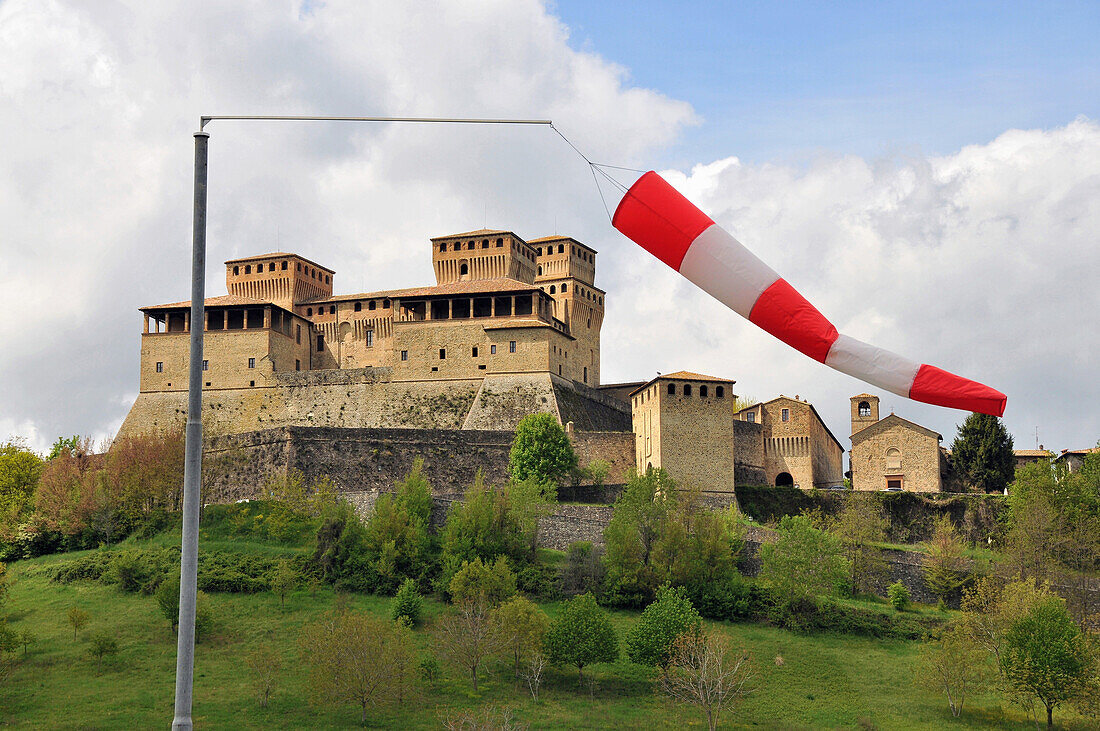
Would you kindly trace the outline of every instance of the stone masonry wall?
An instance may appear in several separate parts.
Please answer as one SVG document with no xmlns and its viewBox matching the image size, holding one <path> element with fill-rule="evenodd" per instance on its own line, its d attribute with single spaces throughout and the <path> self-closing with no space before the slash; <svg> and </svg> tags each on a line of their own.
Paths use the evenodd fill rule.
<svg viewBox="0 0 1100 731">
<path fill-rule="evenodd" d="M 569 436 L 578 459 L 578 467 L 584 468 L 597 459 L 607 461 L 611 466 L 611 470 L 603 482 L 608 483 L 620 483 L 626 481 L 635 468 L 635 438 L 633 432 L 583 432 L 575 431 Z"/>
</svg>

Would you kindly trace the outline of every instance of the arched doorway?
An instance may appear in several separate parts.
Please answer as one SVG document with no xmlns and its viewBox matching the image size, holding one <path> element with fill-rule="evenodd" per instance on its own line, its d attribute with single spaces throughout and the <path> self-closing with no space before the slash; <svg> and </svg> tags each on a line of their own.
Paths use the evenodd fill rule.
<svg viewBox="0 0 1100 731">
<path fill-rule="evenodd" d="M 793 486 L 794 484 L 792 476 L 786 472 L 782 472 L 777 475 L 775 481 L 775 486 Z"/>
</svg>

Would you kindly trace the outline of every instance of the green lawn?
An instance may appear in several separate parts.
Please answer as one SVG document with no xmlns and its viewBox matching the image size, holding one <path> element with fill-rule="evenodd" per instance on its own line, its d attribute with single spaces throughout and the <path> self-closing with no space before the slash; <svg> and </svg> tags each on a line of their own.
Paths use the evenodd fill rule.
<svg viewBox="0 0 1100 731">
<path fill-rule="evenodd" d="M 29 629 L 40 638 L 27 657 L 0 685 L 0 724 L 20 728 L 124 729 L 168 726 L 172 715 L 175 639 L 153 598 L 121 593 L 115 587 L 85 582 L 62 585 L 47 580 L 42 568 L 73 556 L 69 553 L 10 565 L 15 581 L 6 607 L 13 630 Z M 917 643 L 836 636 L 804 636 L 760 625 L 720 625 L 721 629 L 751 650 L 757 674 L 754 693 L 738 708 L 724 716 L 722 727 L 931 729 L 1030 728 L 1019 711 L 1003 708 L 995 696 L 968 699 L 962 719 L 952 719 L 944 699 L 913 685 Z M 194 719 L 198 728 L 338 728 L 358 726 L 357 708 L 319 708 L 309 704 L 307 671 L 298 644 L 299 628 L 333 605 L 334 593 L 324 589 L 313 596 L 303 590 L 289 599 L 285 613 L 274 595 L 210 595 L 219 629 L 197 647 Z M 442 728 L 441 719 L 460 709 L 492 707 L 513 710 L 517 719 L 533 728 L 705 728 L 701 714 L 655 695 L 652 671 L 623 661 L 585 671 L 596 682 L 579 685 L 575 670 L 551 671 L 538 704 L 512 682 L 509 670 L 495 665 L 475 697 L 462 673 L 444 669 L 444 679 L 400 707 L 372 711 L 371 728 Z M 260 708 L 243 657 L 266 642 L 282 654 L 282 674 L 270 707 Z M 122 652 L 100 672 L 86 655 L 83 637 L 104 628 L 118 636 Z M 424 655 L 432 651 L 431 622 L 446 606 L 426 601 L 426 625 L 415 632 Z M 74 605 L 90 611 L 93 620 L 76 642 L 65 614 Z M 354 596 L 349 604 L 358 611 L 388 615 L 388 598 Z M 637 613 L 617 612 L 612 616 L 621 636 L 636 620 Z M 212 536 L 211 544 L 244 551 L 248 542 Z M 1066 711 L 1055 715 L 1065 728 L 1089 728 Z M 250 549 L 267 553 L 301 551 L 254 543 Z M 561 605 L 547 603 L 544 608 L 553 616 Z"/>
</svg>

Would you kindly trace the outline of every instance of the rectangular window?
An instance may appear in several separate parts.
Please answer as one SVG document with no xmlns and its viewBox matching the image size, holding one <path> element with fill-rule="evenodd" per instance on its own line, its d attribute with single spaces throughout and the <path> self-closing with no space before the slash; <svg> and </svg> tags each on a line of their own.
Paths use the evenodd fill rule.
<svg viewBox="0 0 1100 731">
<path fill-rule="evenodd" d="M 209 361 L 205 359 L 202 362 L 202 370 L 206 372 L 209 368 Z"/>
<path fill-rule="evenodd" d="M 301 364 L 300 360 L 295 359 L 295 370 L 300 372 L 301 368 Z"/>
<path fill-rule="evenodd" d="M 301 326 L 297 324 L 296 329 L 296 342 L 297 344 L 301 344 Z"/>
<path fill-rule="evenodd" d="M 442 349 L 439 349 L 439 359 L 441 360 L 446 358 L 446 351 L 444 348 L 440 348 Z"/>
<path fill-rule="evenodd" d="M 254 357 L 250 357 L 249 359 L 248 357 L 248 368 L 250 369 L 254 369 L 255 367 L 255 359 Z"/>
<path fill-rule="evenodd" d="M 401 353 L 401 360 L 403 361 L 407 361 L 408 359 L 408 351 L 406 350 L 402 350 Z"/>
<path fill-rule="evenodd" d="M 509 346 L 509 352 L 511 353 L 515 353 L 516 351 L 516 341 L 510 341 Z"/>
<path fill-rule="evenodd" d="M 782 422 L 788 422 L 790 413 L 789 409 L 784 408 L 781 412 L 781 418 Z"/>
<path fill-rule="evenodd" d="M 324 349 L 324 335 L 317 335 L 317 344 L 316 346 L 317 352 L 322 352 Z"/>
<path fill-rule="evenodd" d="M 495 344 L 490 346 L 490 354 L 496 354 L 496 346 Z"/>
<path fill-rule="evenodd" d="M 373 330 L 368 330 L 366 333 L 366 347 L 373 347 Z"/>
<path fill-rule="evenodd" d="M 746 420 L 751 423 L 755 423 L 756 419 L 756 415 L 755 412 L 748 412 L 746 415 Z"/>
<path fill-rule="evenodd" d="M 472 350 L 472 357 L 475 357 L 474 358 L 478 357 L 478 347 L 473 345 Z"/>
<path fill-rule="evenodd" d="M 155 366 L 155 370 L 158 374 L 163 372 L 163 362 L 156 362 Z"/>
<path fill-rule="evenodd" d="M 587 375 L 588 375 L 587 371 L 587 367 L 584 367 L 583 372 L 583 380 L 586 384 L 587 382 Z"/>
</svg>

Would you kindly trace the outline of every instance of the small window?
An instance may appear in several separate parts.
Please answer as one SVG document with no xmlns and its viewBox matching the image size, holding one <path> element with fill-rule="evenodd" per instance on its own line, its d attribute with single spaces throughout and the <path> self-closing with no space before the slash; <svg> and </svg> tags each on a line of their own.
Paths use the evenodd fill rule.
<svg viewBox="0 0 1100 731">
<path fill-rule="evenodd" d="M 715 389 L 715 394 L 716 398 L 724 398 L 724 386 L 717 386 Z"/>
<path fill-rule="evenodd" d="M 543 268 L 540 264 L 537 268 L 537 274 L 541 276 L 543 273 Z"/>
<path fill-rule="evenodd" d="M 561 286 L 561 291 L 562 293 L 566 293 L 568 291 L 568 287 L 567 283 L 563 283 Z"/>
<path fill-rule="evenodd" d="M 317 335 L 316 348 L 317 352 L 322 352 L 324 349 L 324 335 Z"/>
<path fill-rule="evenodd" d="M 382 305 L 383 309 L 389 309 L 390 307 L 390 300 L 388 299 L 384 299 Z"/>
<path fill-rule="evenodd" d="M 354 305 L 354 311 L 359 313 L 362 309 L 362 303 L 357 301 Z"/>
<path fill-rule="evenodd" d="M 441 360 L 446 358 L 446 350 L 445 348 L 441 348 L 440 350 L 439 348 L 439 359 Z"/>
<path fill-rule="evenodd" d="M 870 404 L 866 401 L 861 401 L 858 406 L 858 415 L 861 417 L 871 417 L 871 409 Z"/>
<path fill-rule="evenodd" d="M 286 271 L 288 268 L 288 262 L 284 260 L 281 264 L 281 270 Z"/>
<path fill-rule="evenodd" d="M 301 325 L 296 325 L 296 344 L 301 344 Z"/>
<path fill-rule="evenodd" d="M 499 237 L 496 241 L 496 247 L 502 247 L 503 245 L 503 239 Z"/>
<path fill-rule="evenodd" d="M 496 348 L 497 346 L 495 344 L 490 346 L 490 353 L 491 355 L 496 354 Z"/>
<path fill-rule="evenodd" d="M 700 397 L 705 398 L 708 396 L 708 387 L 705 385 L 701 385 L 699 391 Z"/>
<path fill-rule="evenodd" d="M 447 250 L 447 244 L 442 242 L 439 246 L 439 251 L 442 252 L 446 252 Z"/>
<path fill-rule="evenodd" d="M 465 262 L 460 265 L 460 275 L 467 275 L 469 270 L 468 266 Z"/>
<path fill-rule="evenodd" d="M 163 372 L 163 362 L 156 362 L 155 366 L 155 370 L 158 374 Z"/>
<path fill-rule="evenodd" d="M 245 268 L 245 274 L 250 274 L 251 272 L 251 265 L 246 265 Z"/>
<path fill-rule="evenodd" d="M 549 293 L 552 294 L 556 294 L 556 287 L 555 285 L 551 285 L 549 289 Z"/>
<path fill-rule="evenodd" d="M 478 347 L 473 345 L 472 350 L 472 357 L 475 357 L 474 358 L 478 357 Z"/>
<path fill-rule="evenodd" d="M 329 312 L 331 314 L 335 314 L 336 310 L 336 308 L 333 304 L 331 307 L 330 305 Z"/>
<path fill-rule="evenodd" d="M 275 271 L 276 267 L 274 262 L 270 262 L 268 266 L 268 271 Z"/>
<path fill-rule="evenodd" d="M 301 368 L 301 364 L 300 360 L 295 359 L 295 370 L 300 372 Z"/>
<path fill-rule="evenodd" d="M 376 310 L 377 305 L 376 301 L 371 300 L 368 304 L 368 310 L 371 311 Z"/>
<path fill-rule="evenodd" d="M 251 379 L 249 383 L 250 387 L 254 387 L 255 385 L 255 381 Z"/>
<path fill-rule="evenodd" d="M 365 337 L 366 343 L 366 347 L 373 347 L 374 334 L 372 330 L 368 330 Z"/>
<path fill-rule="evenodd" d="M 211 386 L 211 382 L 205 382 L 205 386 L 208 387 L 210 387 Z"/>
<path fill-rule="evenodd" d="M 311 308 L 307 308 L 307 316 L 312 317 L 313 313 L 313 309 Z"/>
<path fill-rule="evenodd" d="M 489 248 L 489 239 L 488 241 L 487 239 L 482 241 L 482 245 L 481 248 L 486 249 L 484 248 Z"/>
<path fill-rule="evenodd" d="M 255 367 L 255 359 L 254 357 L 250 357 L 249 359 L 248 357 L 248 368 L 250 369 L 254 369 Z"/>
<path fill-rule="evenodd" d="M 233 269 L 233 273 L 234 275 L 238 275 L 239 273 L 239 266 L 234 266 Z"/>
<path fill-rule="evenodd" d="M 683 387 L 683 396 L 692 396 L 692 388 L 690 384 L 685 384 Z"/>
<path fill-rule="evenodd" d="M 588 371 L 587 367 L 583 367 L 583 380 L 586 384 L 587 382 L 587 375 Z"/>
<path fill-rule="evenodd" d="M 303 271 L 302 270 L 302 266 L 300 262 L 297 262 L 296 265 L 296 270 L 299 272 Z"/>
<path fill-rule="evenodd" d="M 564 245 L 559 245 L 558 248 L 558 253 L 563 253 L 564 251 Z"/>
<path fill-rule="evenodd" d="M 756 412 L 748 412 L 746 415 L 746 421 L 750 423 L 756 423 Z"/>
<path fill-rule="evenodd" d="M 781 410 L 781 418 L 782 422 L 788 422 L 790 415 L 790 410 L 786 408 Z"/>
<path fill-rule="evenodd" d="M 326 284 L 330 284 L 331 283 L 331 279 L 330 275 L 325 275 L 325 282 Z"/>
<path fill-rule="evenodd" d="M 408 359 L 408 351 L 406 350 L 402 350 L 400 356 L 401 360 L 403 361 L 407 361 Z"/>
<path fill-rule="evenodd" d="M 202 362 L 202 370 L 204 371 L 208 371 L 209 367 L 209 361 L 204 359 Z"/>
<path fill-rule="evenodd" d="M 676 393 L 676 389 L 675 384 L 670 383 L 669 385 L 668 383 L 667 391 L 668 395 L 675 395 Z"/>
<path fill-rule="evenodd" d="M 509 352 L 511 353 L 515 353 L 516 351 L 516 341 L 510 341 L 509 344 Z"/>
</svg>

